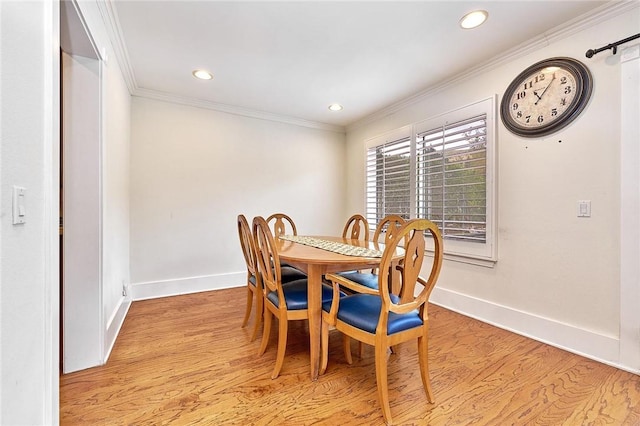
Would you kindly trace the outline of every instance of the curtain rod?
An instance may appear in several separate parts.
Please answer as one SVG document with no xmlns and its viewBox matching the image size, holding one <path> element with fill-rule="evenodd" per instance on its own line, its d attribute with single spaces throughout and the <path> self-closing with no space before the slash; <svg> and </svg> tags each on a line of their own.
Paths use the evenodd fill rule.
<svg viewBox="0 0 640 426">
<path fill-rule="evenodd" d="M 589 58 L 600 52 L 605 50 L 612 49 L 613 55 L 617 54 L 617 46 L 628 42 L 635 39 L 640 38 L 640 33 L 637 34 L 622 40 L 607 45 L 597 49 L 589 49 L 585 54 L 586 57 Z"/>
</svg>

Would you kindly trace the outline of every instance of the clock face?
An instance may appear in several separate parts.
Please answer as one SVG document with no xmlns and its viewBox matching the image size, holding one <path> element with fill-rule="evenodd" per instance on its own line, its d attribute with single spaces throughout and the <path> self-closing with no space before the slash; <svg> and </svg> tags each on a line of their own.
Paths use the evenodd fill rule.
<svg viewBox="0 0 640 426">
<path fill-rule="evenodd" d="M 533 137 L 545 135 L 556 131 L 570 123 L 585 107 L 591 92 L 591 77 L 587 68 L 579 62 L 569 58 L 555 58 L 540 62 L 528 68 L 515 78 L 505 93 L 501 106 L 501 116 L 506 127 L 512 132 L 522 136 Z"/>
</svg>

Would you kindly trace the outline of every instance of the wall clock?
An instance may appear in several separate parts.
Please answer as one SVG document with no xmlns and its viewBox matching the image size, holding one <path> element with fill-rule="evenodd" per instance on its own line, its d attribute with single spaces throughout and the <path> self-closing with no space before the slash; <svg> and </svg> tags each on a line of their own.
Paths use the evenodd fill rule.
<svg viewBox="0 0 640 426">
<path fill-rule="evenodd" d="M 506 90 L 501 103 L 500 112 L 503 123 L 511 132 L 524 137 L 539 137 L 558 131 L 573 121 L 584 109 L 591 95 L 593 83 L 591 75 L 587 67 L 575 59 L 563 57 L 557 57 L 544 60 L 530 66 L 520 73 L 511 83 Z"/>
</svg>

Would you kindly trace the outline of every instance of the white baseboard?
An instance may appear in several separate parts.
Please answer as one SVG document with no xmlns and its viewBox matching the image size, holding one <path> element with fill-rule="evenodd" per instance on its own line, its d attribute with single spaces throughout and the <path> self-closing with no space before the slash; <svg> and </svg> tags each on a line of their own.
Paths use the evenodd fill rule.
<svg viewBox="0 0 640 426">
<path fill-rule="evenodd" d="M 430 302 L 448 309 L 510 331 L 582 356 L 638 374 L 639 373 L 628 366 L 619 365 L 619 352 L 620 342 L 618 338 L 604 335 L 553 320 L 517 310 L 449 290 L 435 287 L 430 298 Z"/>
<path fill-rule="evenodd" d="M 131 287 L 132 291 L 132 297 L 133 301 L 165 297 L 207 291 L 236 287 L 242 286 L 246 285 L 246 271 L 242 272 L 214 275 L 191 277 L 178 279 L 148 282 L 132 283 Z"/>
<path fill-rule="evenodd" d="M 105 337 L 105 352 L 103 358 L 103 364 L 106 364 L 114 345 L 120 330 L 124 322 L 129 309 L 131 305 L 131 299 L 123 297 L 108 322 Z"/>
</svg>

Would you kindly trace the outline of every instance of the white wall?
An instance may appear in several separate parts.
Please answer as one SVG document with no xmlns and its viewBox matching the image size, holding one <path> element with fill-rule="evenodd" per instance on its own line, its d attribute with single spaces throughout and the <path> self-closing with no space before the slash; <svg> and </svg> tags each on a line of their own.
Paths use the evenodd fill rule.
<svg viewBox="0 0 640 426">
<path fill-rule="evenodd" d="M 130 289 L 130 234 L 129 230 L 130 212 L 129 188 L 130 160 L 130 132 L 131 98 L 115 57 L 109 54 L 106 64 L 103 68 L 104 83 L 103 90 L 103 100 L 106 107 L 103 116 L 104 129 L 103 174 L 103 268 L 103 317 L 105 321 L 106 331 L 104 348 L 110 352 L 131 300 Z M 127 295 L 123 297 L 123 285 L 125 286 Z"/>
<path fill-rule="evenodd" d="M 606 20 L 601 20 L 526 54 L 496 61 L 496 65 L 424 96 L 386 116 L 382 114 L 350 127 L 347 132 L 348 158 L 348 208 L 353 212 L 364 207 L 364 140 L 381 133 L 498 94 L 499 101 L 505 89 L 519 72 L 537 61 L 554 56 L 569 56 L 583 61 L 593 73 L 594 91 L 590 103 L 577 121 L 556 134 L 534 139 L 517 138 L 498 122 L 498 261 L 492 269 L 446 260 L 432 300 L 484 320 L 614 364 L 618 362 L 620 315 L 620 157 L 621 75 L 619 57 L 606 52 L 587 59 L 584 51 L 627 37 L 638 31 L 639 13 L 637 8 Z M 592 218 L 576 218 L 577 200 L 592 200 Z"/>
<path fill-rule="evenodd" d="M 142 98 L 134 97 L 132 107 L 131 182 L 131 276 L 136 299 L 245 284 L 244 265 L 237 234 L 236 217 L 242 212 L 250 220 L 257 215 L 267 216 L 275 212 L 285 212 L 293 218 L 300 234 L 334 234 L 340 232 L 348 216 L 344 207 L 345 191 L 345 154 L 343 134 Z"/>
<path fill-rule="evenodd" d="M 58 338 L 55 319 L 58 314 L 57 246 L 58 242 L 56 181 L 53 176 L 59 130 L 57 121 L 58 39 L 58 5 L 53 2 L 3 2 L 0 8 L 0 255 L 0 425 L 26 425 L 49 424 L 57 422 L 58 402 Z M 26 224 L 12 225 L 12 188 L 15 184 L 26 188 Z"/>
<path fill-rule="evenodd" d="M 59 113 L 59 3 L 50 1 L 16 2 L 0 1 L 0 303 L 0 425 L 49 425 L 58 423 L 59 331 L 58 231 Z M 121 295 L 122 279 L 129 283 L 128 186 L 129 99 L 117 61 L 111 60 L 105 70 L 105 87 L 103 127 L 104 158 L 103 178 L 105 194 L 103 209 L 106 254 L 102 262 L 104 270 L 110 271 L 103 276 L 104 308 L 106 313 L 120 312 L 124 301 Z M 99 49 L 108 57 L 113 55 L 104 30 L 101 16 L 94 2 L 81 2 L 81 8 Z M 11 196 L 13 184 L 26 187 L 27 222 L 22 225 L 12 225 Z M 104 328 L 113 328 L 113 324 L 104 324 Z"/>
<path fill-rule="evenodd" d="M 103 16 L 96 3 L 82 1 L 77 3 L 96 47 L 101 56 L 102 102 L 102 259 L 101 271 L 102 277 L 102 308 L 104 348 L 103 362 L 105 362 L 114 343 L 131 301 L 130 294 L 123 296 L 123 285 L 129 289 L 130 282 L 129 233 L 129 159 L 131 98 L 107 31 Z"/>
<path fill-rule="evenodd" d="M 638 341 L 640 334 L 640 318 L 637 307 L 640 303 L 640 250 L 640 147 L 638 143 L 640 139 L 640 72 L 640 43 L 621 48 L 622 87 L 621 144 L 621 255 L 620 264 L 621 290 L 620 364 L 634 366 L 636 371 L 640 371 L 640 345 Z"/>
<path fill-rule="evenodd" d="M 100 61 L 96 59 L 70 55 L 64 52 L 61 56 L 62 65 L 61 126 L 61 154 L 64 164 L 62 168 L 63 190 L 63 237 L 61 257 L 63 274 L 61 281 L 63 303 L 62 310 L 62 365 L 64 374 L 103 364 L 103 335 L 101 258 L 102 246 L 102 196 L 101 185 L 102 139 L 100 133 Z"/>
</svg>

